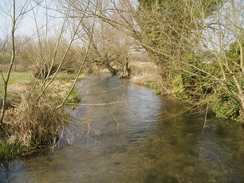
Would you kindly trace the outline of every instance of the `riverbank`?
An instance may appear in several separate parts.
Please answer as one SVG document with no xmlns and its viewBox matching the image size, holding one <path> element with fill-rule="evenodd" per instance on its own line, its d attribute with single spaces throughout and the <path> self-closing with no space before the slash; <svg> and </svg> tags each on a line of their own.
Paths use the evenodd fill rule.
<svg viewBox="0 0 244 183">
<path fill-rule="evenodd" d="M 71 93 L 70 91 L 73 82 L 76 76 L 75 74 L 59 73 L 55 79 L 45 91 L 44 97 L 38 98 L 40 94 L 41 81 L 30 77 L 29 73 L 20 73 L 12 72 L 8 88 L 7 108 L 4 119 L 2 124 L 4 128 L 0 135 L 0 159 L 8 159 L 13 157 L 26 155 L 33 152 L 40 147 L 46 146 L 55 145 L 58 135 L 70 121 L 69 116 L 65 113 L 63 108 L 57 108 L 57 107 L 70 92 L 70 94 L 69 96 L 66 101 L 74 104 L 80 101 L 77 90 L 73 89 Z M 84 74 L 79 77 L 84 79 Z"/>
<path fill-rule="evenodd" d="M 226 94 L 219 92 L 214 92 L 213 86 L 206 85 L 203 81 L 201 86 L 194 86 L 194 84 L 189 84 L 191 79 L 187 80 L 182 80 L 180 74 L 174 77 L 172 84 L 166 82 L 164 84 L 162 81 L 162 77 L 159 73 L 160 71 L 156 63 L 152 61 L 144 55 L 138 55 L 140 56 L 135 56 L 130 59 L 130 64 L 132 69 L 132 73 L 130 79 L 132 82 L 148 86 L 154 90 L 156 94 L 164 95 L 187 103 L 191 106 L 188 111 L 196 110 L 206 113 L 206 121 L 209 114 L 213 115 L 217 118 L 235 121 L 243 126 L 244 121 L 240 105 L 237 100 L 230 96 Z M 188 83 L 188 85 L 182 83 L 184 82 Z M 170 85 L 169 87 L 164 87 Z"/>
<path fill-rule="evenodd" d="M 149 60 L 135 60 L 137 59 L 130 61 L 130 64 L 132 72 L 130 79 L 130 81 L 131 81 L 137 84 L 148 86 L 154 90 L 156 94 L 161 94 L 162 92 L 162 87 L 160 82 L 161 80 L 161 78 L 159 74 L 158 69 L 155 63 Z"/>
<path fill-rule="evenodd" d="M 150 87 L 154 90 L 156 94 L 163 94 L 162 91 L 161 77 L 159 73 L 157 65 L 144 53 L 140 52 L 141 53 L 134 52 L 136 53 L 131 53 L 131 54 L 128 61 L 130 70 L 131 70 L 131 74 L 128 80 L 134 83 Z M 102 66 L 101 66 L 94 64 L 89 64 L 89 65 L 85 67 L 85 72 L 90 74 L 95 73 L 104 73 L 111 74 L 108 70 Z M 117 69 L 122 69 L 119 67 L 113 66 Z"/>
</svg>

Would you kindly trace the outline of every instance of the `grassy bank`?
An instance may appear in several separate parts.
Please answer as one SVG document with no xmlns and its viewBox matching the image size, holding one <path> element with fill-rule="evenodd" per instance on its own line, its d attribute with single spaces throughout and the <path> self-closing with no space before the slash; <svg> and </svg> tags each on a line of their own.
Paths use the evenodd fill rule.
<svg viewBox="0 0 244 183">
<path fill-rule="evenodd" d="M 40 147 L 54 145 L 57 140 L 57 135 L 61 133 L 70 120 L 69 115 L 65 114 L 63 108 L 58 109 L 56 108 L 68 93 L 76 76 L 75 74 L 59 73 L 54 81 L 50 85 L 45 92 L 44 97 L 41 98 L 36 102 L 37 97 L 40 93 L 40 89 L 41 85 L 40 80 L 37 80 L 31 77 L 29 73 L 20 73 L 12 72 L 8 88 L 8 99 L 9 105 L 4 118 L 3 125 L 6 132 L 0 134 L 0 159 L 8 159 L 17 156 L 22 156 L 33 152 Z M 72 90 L 71 94 L 68 99 L 68 102 L 74 103 L 79 101 L 78 93 L 76 90 Z M 35 83 L 36 88 L 32 89 Z"/>
<path fill-rule="evenodd" d="M 28 72 L 12 72 L 10 76 L 9 83 L 9 85 L 17 83 L 19 83 L 19 84 L 27 82 L 33 80 L 33 79 Z M 3 90 L 3 85 L 1 82 L 0 89 L 0 94 L 2 94 Z M 7 73 L 2 74 L 5 76 L 6 74 Z"/>
<path fill-rule="evenodd" d="M 139 53 L 137 54 L 133 54 L 130 59 L 130 64 L 132 72 L 130 79 L 131 81 L 135 83 L 144 85 L 148 86 L 153 89 L 154 89 L 156 94 L 161 94 L 162 90 L 160 89 L 162 88 L 161 85 L 160 81 L 161 81 L 160 75 L 158 73 L 158 69 L 155 63 L 148 58 L 145 54 Z"/>
</svg>

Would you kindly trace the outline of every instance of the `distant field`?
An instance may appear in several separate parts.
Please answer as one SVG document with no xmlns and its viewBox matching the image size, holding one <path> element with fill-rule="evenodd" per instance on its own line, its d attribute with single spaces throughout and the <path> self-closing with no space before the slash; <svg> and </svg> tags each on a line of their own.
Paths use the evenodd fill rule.
<svg viewBox="0 0 244 183">
<path fill-rule="evenodd" d="M 29 81 L 33 79 L 30 75 L 30 73 L 26 72 L 12 72 L 10 76 L 9 84 L 20 83 L 25 81 Z"/>
<path fill-rule="evenodd" d="M 10 85 L 16 83 L 21 83 L 27 81 L 33 80 L 33 79 L 30 75 L 30 73 L 26 72 L 12 72 L 10 76 L 9 82 L 8 85 Z M 0 95 L 3 91 L 3 81 L 1 76 L 0 79 Z M 7 73 L 2 74 L 4 75 L 5 78 L 7 74 Z"/>
</svg>

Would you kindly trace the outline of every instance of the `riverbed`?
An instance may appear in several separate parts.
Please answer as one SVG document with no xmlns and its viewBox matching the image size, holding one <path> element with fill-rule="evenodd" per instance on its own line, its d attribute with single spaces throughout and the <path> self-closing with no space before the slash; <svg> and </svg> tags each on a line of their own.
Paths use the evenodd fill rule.
<svg viewBox="0 0 244 183">
<path fill-rule="evenodd" d="M 60 137 L 60 141 L 55 149 L 32 157 L 19 158 L 0 168 L 0 182 L 26 182 L 30 183 L 55 182 L 100 183 L 169 183 L 192 182 L 196 183 L 215 182 L 227 183 L 232 182 L 244 182 L 244 129 L 232 122 L 213 118 L 209 118 L 205 128 L 203 128 L 205 114 L 200 114 L 193 112 L 184 112 L 190 107 L 180 101 L 157 95 L 149 88 L 131 83 L 116 76 L 100 75 L 78 82 L 76 87 L 81 97 L 81 103 L 73 110 L 67 109 L 73 118 L 71 124 Z"/>
</svg>

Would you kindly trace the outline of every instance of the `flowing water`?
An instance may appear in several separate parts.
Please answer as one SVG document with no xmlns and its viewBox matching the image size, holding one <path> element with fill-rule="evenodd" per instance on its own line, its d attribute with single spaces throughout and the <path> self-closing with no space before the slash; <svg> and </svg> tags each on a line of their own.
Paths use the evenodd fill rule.
<svg viewBox="0 0 244 183">
<path fill-rule="evenodd" d="M 80 92 L 82 102 L 73 110 L 68 110 L 74 118 L 71 124 L 62 136 L 58 147 L 53 151 L 48 151 L 37 156 L 16 159 L 7 166 L 0 166 L 0 182 L 27 182 L 32 183 L 55 182 L 99 183 L 170 183 L 191 182 L 195 183 L 208 182 L 235 183 L 244 182 L 244 131 L 240 126 L 223 121 L 214 119 L 207 122 L 207 127 L 203 130 L 204 115 L 186 114 L 181 112 L 187 107 L 183 103 L 157 95 L 150 89 L 122 80 L 115 76 L 98 76 L 79 82 L 76 87 Z"/>
</svg>

